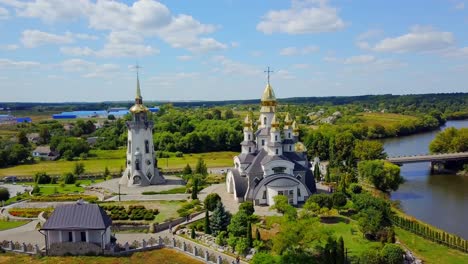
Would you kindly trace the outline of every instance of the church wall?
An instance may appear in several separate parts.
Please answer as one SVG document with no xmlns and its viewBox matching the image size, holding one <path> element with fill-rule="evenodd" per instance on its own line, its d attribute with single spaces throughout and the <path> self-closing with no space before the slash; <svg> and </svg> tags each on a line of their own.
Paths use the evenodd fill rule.
<svg viewBox="0 0 468 264">
<path fill-rule="evenodd" d="M 284 167 L 287 169 L 283 172 L 286 174 L 294 175 L 293 174 L 294 165 L 292 162 L 284 160 L 276 160 L 267 163 L 263 165 L 264 176 L 266 177 L 267 176 L 275 174 L 275 173 L 273 170 L 273 168 L 278 167 Z"/>
</svg>

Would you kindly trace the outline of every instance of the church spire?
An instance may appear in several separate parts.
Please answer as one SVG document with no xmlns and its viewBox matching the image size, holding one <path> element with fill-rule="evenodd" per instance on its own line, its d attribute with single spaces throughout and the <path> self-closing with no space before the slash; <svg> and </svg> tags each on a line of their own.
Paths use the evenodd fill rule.
<svg viewBox="0 0 468 264">
<path fill-rule="evenodd" d="M 135 66 L 137 73 L 137 81 L 136 88 L 135 105 L 130 108 L 130 112 L 133 113 L 148 112 L 149 110 L 143 104 L 143 99 L 141 95 L 141 92 L 139 78 L 139 69 L 142 68 L 138 65 Z"/>
</svg>

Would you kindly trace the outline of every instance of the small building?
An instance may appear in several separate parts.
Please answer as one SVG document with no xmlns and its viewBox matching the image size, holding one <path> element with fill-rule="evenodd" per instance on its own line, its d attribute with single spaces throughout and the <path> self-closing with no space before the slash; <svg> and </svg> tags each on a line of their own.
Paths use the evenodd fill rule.
<svg viewBox="0 0 468 264">
<path fill-rule="evenodd" d="M 36 144 L 40 141 L 41 138 L 40 137 L 39 133 L 30 133 L 26 135 L 27 138 L 29 142 Z"/>
<path fill-rule="evenodd" d="M 56 208 L 40 230 L 39 230 L 45 237 L 46 253 L 49 255 L 67 255 L 65 254 L 80 255 L 92 253 L 102 253 L 104 249 L 109 248 L 111 241 L 111 227 L 112 221 L 102 208 L 95 204 L 87 204 L 81 200 L 74 204 L 61 205 Z"/>
<path fill-rule="evenodd" d="M 34 149 L 32 153 L 33 157 L 36 157 L 48 160 L 56 160 L 59 156 L 60 155 L 56 152 L 51 150 L 50 147 L 51 146 L 39 146 Z"/>
</svg>

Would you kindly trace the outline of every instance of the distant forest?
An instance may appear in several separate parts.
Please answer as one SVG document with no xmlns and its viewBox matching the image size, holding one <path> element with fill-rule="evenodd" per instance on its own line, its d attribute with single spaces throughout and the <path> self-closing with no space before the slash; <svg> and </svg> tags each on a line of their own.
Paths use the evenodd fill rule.
<svg viewBox="0 0 468 264">
<path fill-rule="evenodd" d="M 410 106 L 424 111 L 425 108 L 433 111 L 435 106 L 442 112 L 455 112 L 449 108 L 455 105 L 457 109 L 468 107 L 468 93 L 439 93 L 435 94 L 393 95 L 391 94 L 379 95 L 345 96 L 315 97 L 297 97 L 278 99 L 279 103 L 285 105 L 290 104 L 294 105 L 299 104 L 304 104 L 312 106 L 317 105 L 336 105 L 357 104 L 372 108 L 391 108 L 392 106 L 405 107 Z M 88 103 L 82 102 L 51 103 L 29 102 L 0 102 L 0 108 L 15 110 L 61 111 L 106 109 L 112 107 L 123 107 L 130 108 L 134 101 L 116 101 L 114 102 L 92 102 Z M 249 100 L 206 101 L 146 101 L 145 105 L 156 105 L 171 104 L 176 107 L 206 107 L 236 105 L 252 105 L 260 103 L 260 99 L 253 99 Z"/>
</svg>

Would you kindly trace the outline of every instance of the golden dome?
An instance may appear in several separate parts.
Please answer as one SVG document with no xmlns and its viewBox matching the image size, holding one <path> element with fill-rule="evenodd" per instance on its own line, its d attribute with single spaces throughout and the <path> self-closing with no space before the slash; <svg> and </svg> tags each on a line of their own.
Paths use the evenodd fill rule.
<svg viewBox="0 0 468 264">
<path fill-rule="evenodd" d="M 266 88 L 265 89 L 261 98 L 261 102 L 262 106 L 275 106 L 276 104 L 276 97 L 274 92 L 270 84 L 267 84 Z"/>
<path fill-rule="evenodd" d="M 273 115 L 271 122 L 271 125 L 272 129 L 277 129 L 279 126 L 279 122 L 277 120 L 276 115 Z"/>
<path fill-rule="evenodd" d="M 298 136 L 299 134 L 299 126 L 298 128 L 297 124 L 295 120 L 292 122 L 293 134 L 293 135 Z"/>
<path fill-rule="evenodd" d="M 287 113 L 285 118 L 284 121 L 285 129 L 290 129 L 290 125 L 291 126 L 293 122 L 291 118 L 289 113 Z"/>
<path fill-rule="evenodd" d="M 307 150 L 304 144 L 300 142 L 298 142 L 294 145 L 295 151 L 296 152 L 306 152 Z"/>
<path fill-rule="evenodd" d="M 147 112 L 149 111 L 149 109 L 143 105 L 141 104 L 136 104 L 132 106 L 129 111 L 134 114 L 136 113 Z"/>
</svg>

